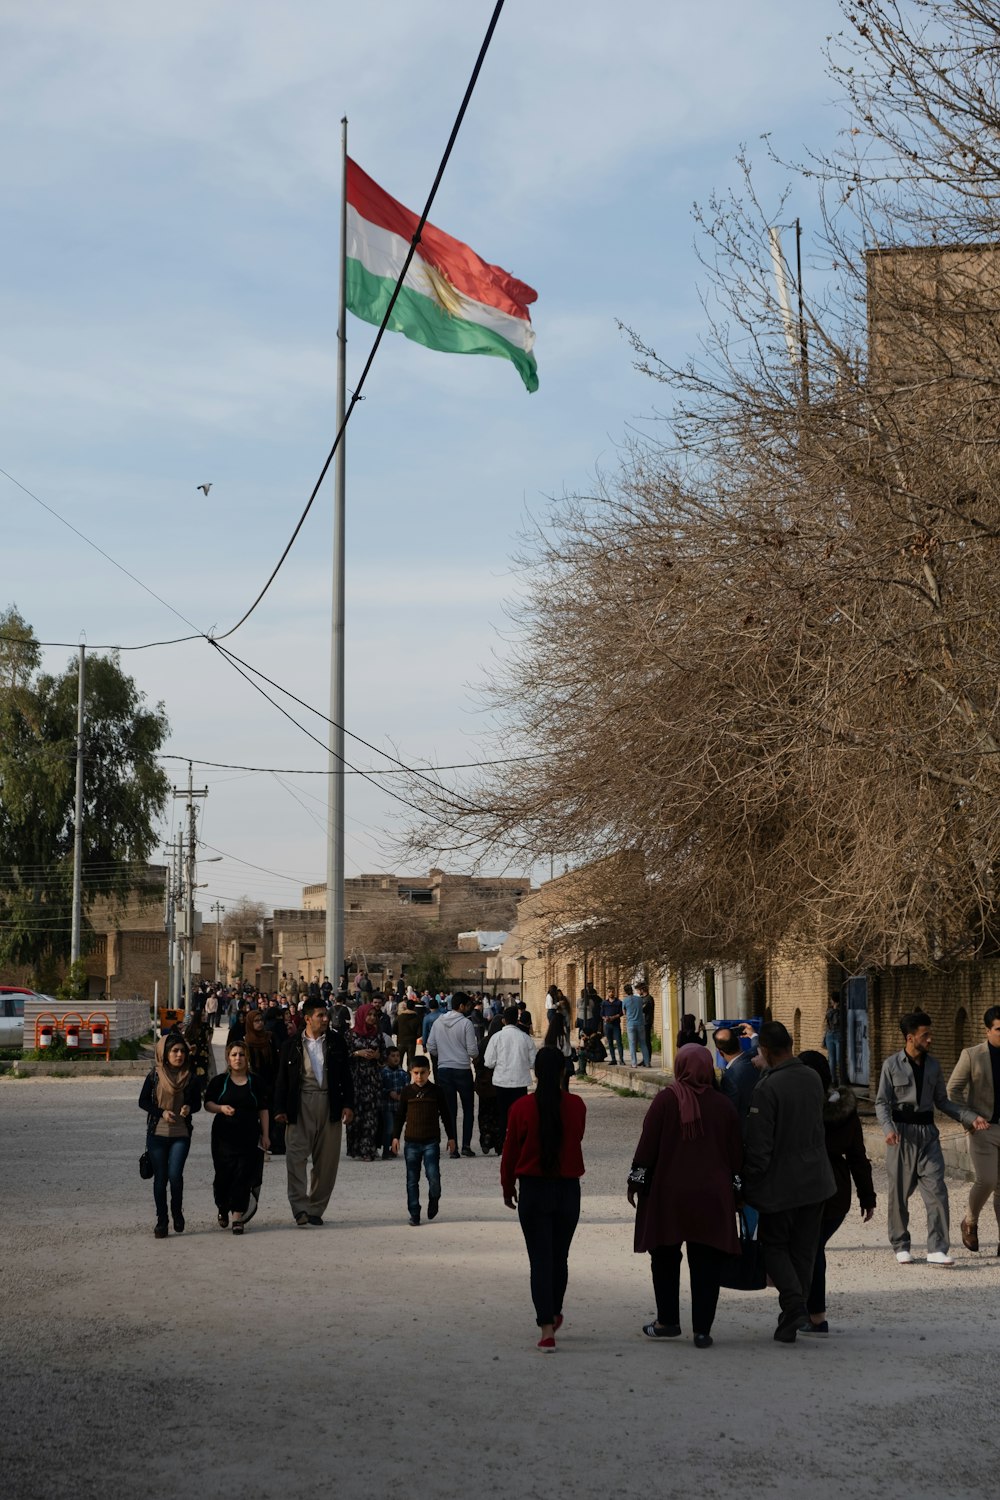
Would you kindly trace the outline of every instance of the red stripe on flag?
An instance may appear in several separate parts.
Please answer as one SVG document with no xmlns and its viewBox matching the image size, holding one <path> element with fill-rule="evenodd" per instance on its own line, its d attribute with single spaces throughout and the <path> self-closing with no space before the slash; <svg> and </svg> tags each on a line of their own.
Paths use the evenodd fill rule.
<svg viewBox="0 0 1000 1500">
<path fill-rule="evenodd" d="M 511 315 L 530 321 L 528 305 L 537 300 L 537 292 L 501 268 L 486 262 L 467 245 L 428 223 L 424 225 L 417 253 L 438 270 L 458 290 L 467 296 Z M 347 164 L 347 200 L 361 217 L 411 242 L 420 217 L 394 199 L 382 189 L 349 158 Z"/>
</svg>

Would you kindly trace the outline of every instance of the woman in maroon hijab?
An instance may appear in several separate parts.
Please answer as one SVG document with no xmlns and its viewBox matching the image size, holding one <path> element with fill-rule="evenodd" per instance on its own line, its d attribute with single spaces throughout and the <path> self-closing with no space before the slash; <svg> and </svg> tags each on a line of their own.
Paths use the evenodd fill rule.
<svg viewBox="0 0 1000 1500">
<path fill-rule="evenodd" d="M 680 1048 L 674 1060 L 674 1082 L 657 1094 L 647 1113 L 628 1182 L 628 1201 L 637 1208 L 634 1247 L 636 1253 L 650 1253 L 657 1318 L 641 1330 L 649 1338 L 669 1338 L 681 1335 L 679 1301 L 681 1246 L 686 1243 L 691 1287 L 694 1344 L 708 1349 L 719 1295 L 720 1257 L 739 1253 L 733 1181 L 743 1162 L 741 1133 L 736 1109 L 715 1087 L 714 1069 L 708 1048 L 691 1043 Z"/>
</svg>

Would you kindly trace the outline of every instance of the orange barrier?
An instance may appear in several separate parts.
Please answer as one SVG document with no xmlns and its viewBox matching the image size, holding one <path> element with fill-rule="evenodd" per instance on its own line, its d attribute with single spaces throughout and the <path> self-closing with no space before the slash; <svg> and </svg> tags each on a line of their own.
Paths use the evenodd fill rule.
<svg viewBox="0 0 1000 1500">
<path fill-rule="evenodd" d="M 91 1051 L 104 1051 L 106 1060 L 110 1061 L 110 1023 L 107 1014 L 103 1012 L 94 1012 L 87 1016 L 86 1025 L 89 1029 L 91 1034 Z"/>
</svg>

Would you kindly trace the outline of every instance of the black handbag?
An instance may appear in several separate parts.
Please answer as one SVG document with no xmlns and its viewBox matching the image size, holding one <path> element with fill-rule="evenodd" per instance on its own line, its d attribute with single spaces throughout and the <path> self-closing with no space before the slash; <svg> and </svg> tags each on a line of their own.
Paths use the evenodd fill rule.
<svg viewBox="0 0 1000 1500">
<path fill-rule="evenodd" d="M 763 1248 L 756 1236 L 751 1234 L 743 1210 L 738 1211 L 740 1249 L 737 1255 L 721 1257 L 720 1286 L 739 1291 L 757 1291 L 766 1289 L 767 1278 Z"/>
<path fill-rule="evenodd" d="M 139 1162 L 139 1175 L 144 1180 L 151 1179 L 154 1175 L 154 1168 L 149 1150 L 145 1150 L 140 1157 Z"/>
</svg>

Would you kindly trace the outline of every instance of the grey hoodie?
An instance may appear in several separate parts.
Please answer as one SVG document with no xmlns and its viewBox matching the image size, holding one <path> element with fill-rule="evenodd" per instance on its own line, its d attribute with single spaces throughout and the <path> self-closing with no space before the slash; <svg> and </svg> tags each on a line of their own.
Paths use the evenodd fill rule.
<svg viewBox="0 0 1000 1500">
<path fill-rule="evenodd" d="M 428 1052 L 437 1058 L 439 1068 L 446 1068 L 470 1070 L 479 1053 L 479 1046 L 475 1029 L 468 1017 L 458 1010 L 441 1012 L 430 1030 L 426 1045 Z"/>
</svg>

